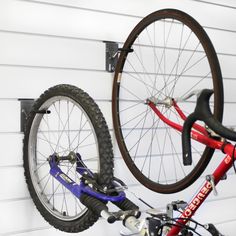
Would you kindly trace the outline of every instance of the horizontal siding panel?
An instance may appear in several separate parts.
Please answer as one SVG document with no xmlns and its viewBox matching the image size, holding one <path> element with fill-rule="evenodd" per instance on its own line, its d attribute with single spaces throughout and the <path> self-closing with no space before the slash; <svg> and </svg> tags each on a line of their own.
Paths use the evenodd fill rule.
<svg viewBox="0 0 236 236">
<path fill-rule="evenodd" d="M 227 0 L 227 2 L 223 2 L 220 0 L 215 0 L 211 1 L 207 0 L 195 0 L 193 1 L 197 1 L 201 3 L 205 3 L 215 5 L 217 5 L 224 8 L 230 8 L 234 9 L 235 8 L 236 10 L 236 5 L 234 0 Z"/>
<path fill-rule="evenodd" d="M 74 40 L 49 38 L 41 37 L 37 37 L 26 35 L 10 34 L 0 33 L 1 40 L 0 47 L 1 52 L 0 59 L 0 63 L 3 64 L 29 65 L 34 66 L 59 67 L 74 68 L 84 68 L 91 69 L 104 70 L 105 66 L 105 62 L 104 58 L 105 52 L 105 44 L 101 43 L 94 42 L 88 41 L 80 41 Z"/>
<path fill-rule="evenodd" d="M 236 103 L 236 97 L 235 93 L 236 83 L 236 77 L 233 79 L 227 79 L 223 74 L 223 80 L 224 92 L 225 90 L 224 95 L 224 99 L 227 105 L 227 102 Z M 228 108 L 227 110 L 229 110 Z"/>
<path fill-rule="evenodd" d="M 29 194 L 27 189 L 24 175 L 24 171 L 22 167 L 17 167 L 13 168 L 1 168 L 0 174 L 0 178 L 5 180 L 1 182 L 2 190 L 0 194 L 0 202 L 12 200 L 10 199 L 22 199 L 29 198 Z"/>
<path fill-rule="evenodd" d="M 20 153 L 12 156 L 8 154 L 7 156 L 9 160 L 16 157 L 17 155 L 18 159 L 19 166 L 5 167 L 1 167 L 0 179 L 7 179 L 8 181 L 3 182 L 3 190 L 1 194 L 0 200 L 5 200 L 13 198 L 13 199 L 22 198 L 28 197 L 28 193 L 26 189 L 25 182 L 25 178 L 23 174 L 22 161 L 21 150 L 19 150 Z M 132 175 L 125 164 L 122 158 L 116 156 L 115 161 L 115 176 L 119 178 L 125 182 L 132 190 L 133 187 L 140 187 L 140 185 L 136 179 Z M 198 188 L 204 180 L 205 176 L 211 173 L 217 165 L 222 159 L 218 158 L 221 156 L 222 157 L 224 156 L 218 152 L 216 152 L 209 165 L 205 172 L 203 173 L 201 178 L 194 183 L 189 189 L 187 194 L 182 195 L 182 199 L 185 199 L 185 196 L 191 196 L 192 190 Z M 219 192 L 220 197 L 225 198 L 223 197 L 228 197 L 236 195 L 234 188 L 229 188 L 234 184 L 236 176 L 232 175 L 232 169 L 226 181 L 222 181 L 217 188 Z M 12 186 L 17 186 L 13 189 Z M 165 201 L 167 199 L 162 199 Z"/>
<path fill-rule="evenodd" d="M 107 235 L 120 236 L 119 229 L 119 226 L 115 227 L 111 224 L 106 224 L 108 223 L 104 221 L 100 221 L 87 230 L 79 233 L 80 236 L 89 236 L 95 232 L 99 235 Z M 68 233 L 57 230 L 53 228 L 45 229 L 44 230 L 44 226 L 42 229 L 38 228 L 33 229 L 23 233 L 20 232 L 20 235 L 25 236 L 38 236 L 42 235 L 53 236 L 55 235 L 60 236 L 72 236 L 76 234 L 72 233 Z M 7 235 L 9 234 L 4 234 L 4 236 L 9 236 Z M 120 225 L 122 223 L 116 223 Z M 123 227 L 121 226 L 120 226 L 121 229 Z M 12 235 L 11 232 L 9 235 Z"/>
<path fill-rule="evenodd" d="M 200 184 L 193 184 L 195 185 L 181 192 L 174 195 L 165 195 L 165 197 L 160 194 L 151 192 L 142 186 L 130 187 L 130 188 L 127 194 L 129 198 L 133 200 L 140 206 L 141 210 L 147 209 L 147 206 L 140 202 L 134 197 L 133 193 L 145 200 L 149 204 L 153 206 L 161 209 L 165 208 L 166 204 L 172 201 L 181 199 L 186 200 L 190 200 L 192 195 L 196 190 L 196 185 Z M 219 212 L 221 212 L 222 205 L 226 207 L 227 201 L 235 201 L 234 197 L 231 200 L 232 194 L 233 189 L 229 187 L 235 183 L 235 176 L 229 176 L 227 181 L 222 182 L 222 187 L 224 184 L 224 189 L 219 186 L 218 189 L 219 195 L 220 196 L 216 197 L 211 194 L 208 201 L 203 206 L 199 212 L 196 217 L 200 216 L 201 222 L 219 222 L 222 216 L 215 217 L 213 220 L 211 212 L 212 211 L 206 210 L 209 205 L 209 209 L 213 209 L 212 205 L 215 205 L 214 209 L 219 209 Z M 37 224 L 37 227 L 43 227 L 46 225 L 40 219 L 41 217 L 36 214 L 35 209 L 31 200 L 25 199 L 27 200 L 20 201 L 0 202 L 1 209 L 14 209 L 14 218 L 10 218 L 13 220 L 23 216 L 26 220 L 22 220 L 12 228 L 11 227 L 11 231 L 22 230 L 20 226 L 22 226 L 22 221 L 25 228 L 27 228 L 27 220 L 28 222 L 30 217 L 30 222 L 42 222 L 41 225 Z M 1 224 L 1 232 L 8 232 L 9 229 L 4 228 L 4 224 Z M 230 214 L 227 218 L 228 221 L 233 218 L 233 214 Z M 12 217 L 12 214 L 8 213 L 4 217 Z M 24 207 L 24 211 L 20 211 L 20 207 Z M 6 219 L 0 221 L 2 222 L 6 221 Z M 220 202 L 220 210 L 219 206 L 218 201 Z M 32 224 L 30 224 L 32 228 L 34 228 Z M 226 188 L 228 192 L 225 191 Z"/>
<path fill-rule="evenodd" d="M 125 181 L 128 186 L 140 186 L 139 182 L 137 181 L 129 170 L 116 147 L 116 145 L 114 145 L 114 152 L 116 157 L 115 160 L 115 174 L 120 178 L 127 181 Z M 214 172 L 214 171 L 223 160 L 225 156 L 221 151 L 215 151 L 215 152 L 212 157 L 210 162 L 205 170 L 202 174 L 200 178 L 195 182 L 194 182 L 190 188 L 190 195 L 189 194 L 185 195 L 191 197 L 193 192 L 191 192 L 193 189 L 197 190 L 205 180 L 205 176 L 210 174 Z M 222 187 L 221 193 L 223 193 L 223 198 L 224 196 L 224 189 L 226 189 L 226 193 L 227 197 L 232 196 L 236 194 L 236 192 L 234 189 L 230 188 L 230 185 L 234 182 L 236 177 L 234 174 L 233 168 L 231 168 L 228 172 L 228 177 L 226 181 L 223 181 L 218 185 L 221 190 Z M 182 161 L 181 158 L 180 161 Z"/>
<path fill-rule="evenodd" d="M 69 9 L 47 5 L 37 4 L 27 2 L 17 1 L 15 2 L 8 2 L 3 4 L 0 11 L 0 23 L 0 29 L 4 29 L 17 31 L 32 32 L 48 34 L 69 36 L 105 40 L 114 40 L 114 32 L 119 36 L 115 40 L 124 41 L 127 35 L 137 22 L 139 20 L 135 18 L 129 18 L 116 15 L 94 12 L 96 11 L 86 11 L 75 9 Z M 18 14 L 19 10 L 22 14 Z M 113 27 L 116 26 L 116 31 Z"/>
<path fill-rule="evenodd" d="M 174 194 L 169 194 L 165 195 L 153 192 L 140 185 L 130 186 L 127 195 L 135 202 L 139 205 L 142 210 L 148 209 L 148 207 L 139 201 L 133 194 L 140 198 L 144 200 L 150 205 L 155 208 L 161 209 L 165 209 L 167 204 L 177 200 L 183 200 L 187 202 L 191 202 L 190 201 L 202 186 L 204 179 L 200 177 L 193 185 L 182 191 Z M 224 204 L 227 204 L 227 201 L 235 200 L 235 190 L 232 190 L 232 187 L 235 182 L 235 177 L 229 176 L 228 177 L 227 181 L 223 181 L 217 186 L 218 196 L 215 196 L 212 192 L 209 196 L 205 203 L 200 207 L 204 209 L 204 206 L 210 204 L 214 203 L 216 205 L 213 209 L 217 209 L 217 203 L 218 202 L 224 202 Z M 218 221 L 222 220 L 222 215 L 219 215 Z M 201 216 L 201 210 L 195 214 Z M 212 212 L 209 212 L 209 217 L 210 217 Z M 231 220 L 233 217 L 231 214 Z M 204 216 L 202 219 L 205 220 Z M 223 211 L 218 211 L 221 212 Z"/>
<path fill-rule="evenodd" d="M 223 56 L 218 56 L 223 77 L 228 78 L 234 78 L 235 80 L 235 74 L 236 76 L 235 69 L 236 57 L 234 56 L 229 57 Z M 234 96 L 232 97 L 231 98 L 231 99 L 235 98 L 236 99 Z"/>
<path fill-rule="evenodd" d="M 56 235 L 54 234 L 63 235 L 73 235 L 75 234 L 70 234 L 59 231 L 51 227 L 42 217 L 36 208 L 33 203 L 29 198 L 29 200 L 10 202 L 0 202 L 0 209 L 5 213 L 0 216 L 1 223 L 0 228 L 0 235 L 3 236 L 19 234 L 24 235 L 31 235 L 33 236 L 38 235 L 42 235 L 43 232 L 48 233 L 49 231 L 49 235 Z M 84 236 L 88 236 L 95 232 L 99 235 L 119 235 L 119 227 L 121 227 L 122 222 L 117 222 L 114 228 L 114 224 L 109 224 L 104 220 L 99 220 L 94 226 L 87 230 L 80 233 L 80 235 Z M 14 211 L 9 211 L 9 209 L 14 209 Z"/>
<path fill-rule="evenodd" d="M 212 42 L 215 49 L 217 53 L 231 54 L 235 55 L 236 54 L 236 50 L 234 47 L 230 47 L 227 45 L 233 45 L 236 39 L 236 31 L 233 33 L 229 31 L 225 31 L 217 30 L 210 28 L 211 29 L 206 28 L 205 30 L 207 33 L 209 37 Z M 229 20 L 235 21 L 236 17 Z M 222 42 L 222 37 L 224 40 L 223 44 Z M 230 22 L 229 25 L 231 26 Z"/>
<path fill-rule="evenodd" d="M 233 198 L 231 199 L 223 200 L 211 202 L 208 203 L 203 205 L 199 210 L 198 215 L 196 213 L 195 219 L 203 223 L 217 223 L 222 221 L 223 220 L 225 222 L 233 220 L 235 220 L 235 215 L 236 207 L 234 203 L 235 202 L 235 198 Z M 222 232 L 224 235 L 224 228 L 222 228 Z M 232 235 L 233 236 L 232 232 L 228 235 Z"/>
<path fill-rule="evenodd" d="M 221 28 L 235 29 L 234 13 L 233 9 L 226 9 L 222 12 L 221 8 L 217 6 L 208 6 L 203 8 L 201 3 L 188 0 L 182 1 L 156 1 L 152 0 L 149 4 L 144 5 L 142 0 L 136 1 L 132 0 L 128 1 L 123 0 L 111 5 L 109 1 L 105 0 L 97 2 L 93 1 L 78 3 L 62 2 L 58 5 L 58 1 L 48 1 L 43 2 L 54 2 L 59 6 L 42 4 L 37 4 L 30 1 L 18 1 L 3 3 L 0 12 L 0 29 L 4 29 L 16 31 L 31 32 L 58 35 L 80 37 L 92 39 L 109 40 L 123 42 L 131 30 L 140 19 L 153 11 L 165 8 L 176 8 L 186 12 L 198 20 L 202 25 Z M 208 7 L 211 8 L 211 17 L 208 17 L 209 12 Z M 230 21 L 222 21 L 222 18 L 226 18 Z M 45 13 L 42 19 L 41 11 Z M 17 14 L 19 9 L 22 15 Z M 219 13 L 221 16 L 219 19 Z M 61 5 L 64 7 L 59 7 Z"/>
<path fill-rule="evenodd" d="M 93 71 L 85 70 L 87 71 L 75 70 L 66 70 L 35 68 L 13 67 L 0 66 L 0 75 L 4 78 L 1 82 L 0 93 L 0 98 L 36 98 L 40 96 L 44 91 L 53 86 L 59 84 L 65 83 L 74 85 L 86 91 L 89 95 L 95 99 L 111 99 L 111 95 L 112 75 L 104 71 Z M 104 53 L 105 56 L 105 50 Z"/>
<path fill-rule="evenodd" d="M 79 235 L 84 236 L 89 236 L 93 234 L 94 234 L 95 231 L 97 235 L 107 235 L 120 236 L 119 229 L 119 228 L 123 228 L 123 227 L 120 222 L 118 222 L 116 223 L 116 227 L 114 227 L 114 224 L 108 224 L 105 220 L 101 220 L 95 223 L 95 224 L 87 230 L 85 231 L 80 232 Z M 59 236 L 72 236 L 75 234 L 73 233 L 67 233 L 51 228 L 49 229 L 37 230 L 21 234 L 23 236 L 39 236 L 41 235 L 54 236 L 55 234 Z"/>
<path fill-rule="evenodd" d="M 7 150 L 6 151 L 10 148 L 15 145 L 19 145 L 20 137 L 20 132 L 21 132 L 20 128 L 21 122 L 20 115 L 20 102 L 16 100 L 14 101 L 15 100 L 11 101 L 0 101 L 0 109 L 6 111 L 1 115 L 0 130 L 0 140 L 3 139 L 3 143 L 7 144 L 7 141 L 12 141 L 8 144 L 10 145 L 5 145 L 3 149 Z M 111 106 L 111 102 L 104 100 L 95 100 L 95 102 L 99 107 L 106 121 L 109 128 L 112 129 L 112 125 Z M 17 152 L 14 154 L 19 154 L 17 153 L 19 149 L 16 149 Z M 13 118 L 9 120 L 9 117 L 13 117 Z M 9 138 L 5 139 L 5 134 L 7 138 L 8 137 Z"/>
<path fill-rule="evenodd" d="M 131 0 L 127 1 L 125 0 L 121 0 L 112 4 L 107 0 L 95 1 L 97 0 L 78 2 L 75 0 L 65 0 L 58 2 L 58 0 L 40 0 L 38 1 L 34 1 L 36 3 L 48 3 L 57 8 L 56 6 L 73 10 L 82 10 L 80 9 L 95 11 L 106 12 L 112 14 L 118 14 L 135 17 L 137 18 L 141 18 L 154 11 L 165 8 L 174 8 L 179 9 L 185 11 L 192 16 L 200 21 L 201 24 L 224 28 L 230 28 L 234 30 L 233 22 L 222 21 L 222 18 L 218 17 L 220 12 L 221 16 L 234 17 L 234 9 L 226 8 L 222 9 L 220 6 L 204 4 L 203 1 L 181 0 L 183 1 L 175 0 L 168 1 L 154 0 L 150 0 L 148 4 L 144 4 L 142 0 Z M 211 10 L 211 16 L 213 17 L 208 17 L 209 13 L 209 7 Z M 235 5 L 228 2 L 222 5 Z M 32 1 L 26 0 L 26 2 L 32 2 Z M 222 0 L 217 1 L 222 3 Z"/>
<path fill-rule="evenodd" d="M 8 166 L 19 166 L 23 164 L 22 161 L 22 145 L 23 135 L 19 133 L 9 133 L 11 134 L 4 133 L 0 133 L 1 153 L 0 164 L 0 168 L 4 168 Z M 17 123 L 19 122 L 19 119 L 14 118 L 16 119 L 12 119 L 18 122 Z"/>
<path fill-rule="evenodd" d="M 38 212 L 31 199 L 29 200 L 22 201 L 6 202 L 0 202 L 0 208 L 2 212 L 4 212 L 5 213 L 0 215 L 0 221 L 1 223 L 0 228 L 0 232 L 3 233 L 18 231 L 26 230 L 31 228 L 35 228 L 48 226 L 48 225 Z"/>
<path fill-rule="evenodd" d="M 236 103 L 232 103 L 228 104 L 225 104 L 224 107 L 224 115 L 223 124 L 225 124 L 227 126 L 231 127 L 235 129 L 236 123 L 236 112 L 235 114 L 236 108 Z"/>
<path fill-rule="evenodd" d="M 47 224 L 44 225 L 44 226 L 32 228 L 28 228 L 15 230 L 15 231 L 11 230 L 5 233 L 0 234 L 2 236 L 18 235 L 25 236 L 39 236 L 43 235 L 52 236 L 58 235 L 59 236 L 72 236 L 76 234 L 74 233 L 69 233 L 61 231 L 58 230 L 54 228 Z M 95 231 L 97 235 L 107 235 L 120 236 L 120 229 L 124 230 L 124 228 L 121 222 L 116 222 L 116 224 L 109 224 L 104 220 L 101 219 L 98 221 L 92 226 L 88 229 L 79 233 L 80 236 L 88 236 L 93 235 Z M 26 219 L 28 218 L 27 214 L 26 216 L 25 215 Z"/>
<path fill-rule="evenodd" d="M 2 111 L 1 113 L 0 132 L 12 132 L 19 131 L 20 129 L 20 124 L 19 120 L 20 114 L 20 106 L 19 102 L 13 101 L 0 101 L 0 110 Z"/>
<path fill-rule="evenodd" d="M 216 223 L 216 226 L 218 230 L 226 235 L 233 236 L 235 231 L 235 229 L 236 219 L 231 219 L 233 220 L 226 222 L 228 221 L 223 221 L 219 223 Z"/>
</svg>

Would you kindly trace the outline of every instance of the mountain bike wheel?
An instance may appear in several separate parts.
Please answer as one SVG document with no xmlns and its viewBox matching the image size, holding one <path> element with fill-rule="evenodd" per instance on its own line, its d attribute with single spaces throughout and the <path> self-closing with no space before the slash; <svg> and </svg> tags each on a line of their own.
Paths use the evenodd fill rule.
<svg viewBox="0 0 236 236">
<path fill-rule="evenodd" d="M 223 105 L 223 92 L 222 77 L 217 55 L 209 38 L 203 29 L 192 17 L 181 11 L 172 9 L 164 9 L 153 13 L 141 20 L 129 35 L 121 51 L 116 68 L 113 85 L 112 106 L 114 130 L 121 153 L 128 167 L 138 181 L 151 190 L 162 193 L 174 193 L 186 188 L 198 178 L 207 166 L 214 151 L 192 140 L 193 162 L 192 166 L 184 166 L 182 159 L 181 133 L 169 127 L 157 117 L 147 104 L 147 99 L 157 99 L 165 103 L 167 99 L 183 98 L 193 90 L 208 88 L 214 89 L 214 96 L 211 100 L 212 111 L 218 120 L 222 121 Z M 164 116 L 179 124 L 183 124 L 173 106 L 158 104 L 158 108 Z M 187 116 L 195 109 L 196 97 L 177 103 Z"/>
<path fill-rule="evenodd" d="M 85 165 L 96 174 L 100 184 L 109 185 L 113 178 L 113 155 L 110 134 L 103 115 L 94 101 L 89 95 L 78 88 L 70 85 L 57 85 L 44 92 L 35 103 L 27 120 L 24 142 L 24 167 L 26 180 L 30 194 L 37 208 L 46 221 L 56 228 L 68 232 L 79 232 L 85 230 L 96 222 L 99 216 L 81 204 L 79 200 L 61 184 L 50 175 L 49 157 L 53 154 L 61 156 L 66 156 L 70 153 L 79 153 Z M 68 160 L 61 160 L 58 165 L 71 179 L 78 183 L 81 177 L 76 170 L 76 163 Z"/>
</svg>

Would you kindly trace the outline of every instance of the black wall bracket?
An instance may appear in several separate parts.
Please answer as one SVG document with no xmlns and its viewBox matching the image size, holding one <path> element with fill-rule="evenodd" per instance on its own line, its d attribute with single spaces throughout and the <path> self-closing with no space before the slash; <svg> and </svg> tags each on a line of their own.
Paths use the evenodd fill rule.
<svg viewBox="0 0 236 236">
<path fill-rule="evenodd" d="M 25 128 L 25 124 L 26 124 L 27 117 L 32 107 L 35 100 L 33 99 L 27 99 L 21 98 L 17 100 L 21 101 L 20 102 L 20 106 L 21 106 L 20 110 L 21 114 L 21 121 L 20 126 L 21 124 L 20 131 L 23 132 L 24 132 Z"/>
<path fill-rule="evenodd" d="M 105 45 L 106 45 L 105 50 L 106 66 L 106 71 L 111 73 L 115 71 L 115 69 L 118 59 L 118 44 L 117 42 L 109 41 L 104 41 Z"/>
</svg>

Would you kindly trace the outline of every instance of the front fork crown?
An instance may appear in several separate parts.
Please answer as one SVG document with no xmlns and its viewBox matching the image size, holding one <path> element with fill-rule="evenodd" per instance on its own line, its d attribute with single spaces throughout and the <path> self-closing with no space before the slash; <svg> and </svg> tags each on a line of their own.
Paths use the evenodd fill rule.
<svg viewBox="0 0 236 236">
<path fill-rule="evenodd" d="M 91 196 L 103 201 L 110 201 L 114 202 L 119 201 L 123 201 L 126 197 L 125 193 L 122 191 L 116 192 L 111 195 L 97 191 L 93 186 L 93 183 L 88 180 L 90 179 L 94 182 L 96 182 L 95 178 L 94 180 L 95 174 L 90 170 L 89 170 L 82 160 L 80 154 L 76 153 L 77 158 L 76 163 L 76 170 L 81 176 L 79 185 L 78 183 L 77 183 L 68 176 L 68 174 L 63 172 L 59 166 L 60 165 L 60 161 L 58 161 L 58 157 L 55 153 L 49 158 L 50 170 L 50 174 L 66 188 L 78 198 L 80 198 L 81 194 L 83 193 Z M 117 182 L 113 183 L 114 189 L 117 185 Z M 88 179 L 87 181 L 86 177 L 87 175 Z"/>
</svg>

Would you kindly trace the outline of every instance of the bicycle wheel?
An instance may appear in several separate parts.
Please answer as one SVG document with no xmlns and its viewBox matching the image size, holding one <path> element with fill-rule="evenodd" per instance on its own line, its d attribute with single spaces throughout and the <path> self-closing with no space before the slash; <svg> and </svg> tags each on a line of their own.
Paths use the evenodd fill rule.
<svg viewBox="0 0 236 236">
<path fill-rule="evenodd" d="M 80 89 L 70 85 L 57 85 L 44 92 L 35 103 L 29 116 L 27 121 L 24 142 L 24 167 L 26 180 L 30 194 L 37 208 L 46 221 L 56 228 L 68 232 L 77 232 L 85 230 L 96 222 L 99 216 L 81 204 L 79 200 L 61 184 L 50 175 L 49 157 L 53 154 L 61 156 L 66 156 L 72 153 L 79 153 L 85 165 L 92 171 L 97 174 L 98 182 L 101 184 L 109 185 L 113 177 L 113 156 L 111 140 L 105 120 L 97 105 L 91 97 Z M 76 169 L 76 163 L 68 160 L 61 160 L 57 166 L 73 180 L 79 182 L 80 177 Z"/>
<path fill-rule="evenodd" d="M 151 190 L 162 193 L 172 193 L 182 190 L 194 182 L 201 174 L 207 166 L 214 151 L 196 142 L 192 141 L 193 155 L 193 164 L 185 167 L 182 162 L 181 133 L 171 128 L 159 119 L 147 104 L 147 99 L 162 100 L 162 104 L 156 105 L 165 117 L 179 124 L 184 124 L 173 107 L 167 104 L 168 99 L 183 98 L 192 91 L 205 88 L 214 88 L 214 97 L 211 101 L 213 112 L 216 118 L 221 121 L 223 110 L 223 90 L 221 70 L 214 48 L 209 38 L 203 29 L 192 17 L 181 11 L 172 9 L 164 9 L 153 13 L 141 20 L 129 35 L 121 51 L 114 76 L 112 102 L 113 121 L 116 137 L 122 155 L 128 167 L 138 181 Z M 196 99 L 191 98 L 186 101 L 177 103 L 187 116 L 194 110 Z"/>
</svg>

